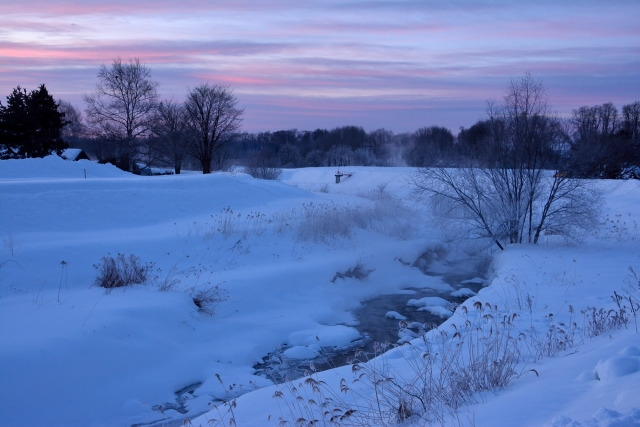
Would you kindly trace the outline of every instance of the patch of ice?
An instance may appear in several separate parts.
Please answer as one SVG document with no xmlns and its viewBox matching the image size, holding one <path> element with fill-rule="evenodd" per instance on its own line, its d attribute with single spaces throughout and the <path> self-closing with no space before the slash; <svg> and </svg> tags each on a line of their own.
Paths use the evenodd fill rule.
<svg viewBox="0 0 640 427">
<path fill-rule="evenodd" d="M 385 318 L 399 320 L 406 320 L 407 318 L 399 313 L 395 311 L 390 311 L 385 314 Z"/>
<path fill-rule="evenodd" d="M 471 297 L 476 295 L 476 293 L 470 289 L 466 288 L 461 288 L 449 294 L 453 297 L 459 298 L 466 297 Z"/>
<path fill-rule="evenodd" d="M 470 279 L 459 282 L 462 284 L 482 284 L 486 281 L 484 279 L 479 277 L 475 277 L 475 278 Z"/>
<path fill-rule="evenodd" d="M 437 297 L 425 297 L 420 299 L 412 299 L 407 302 L 407 305 L 415 307 L 419 307 L 417 311 L 427 311 L 433 314 L 441 317 L 446 318 L 450 317 L 452 313 L 450 309 L 451 303 L 443 298 Z"/>
<path fill-rule="evenodd" d="M 434 315 L 436 315 L 446 319 L 447 318 L 451 317 L 453 313 L 448 308 L 437 306 L 428 306 L 426 307 L 421 307 L 417 310 L 420 311 L 427 311 Z"/>
<path fill-rule="evenodd" d="M 410 299 L 407 303 L 408 306 L 421 307 L 433 306 L 446 307 L 450 305 L 449 301 L 439 297 L 425 297 L 418 299 Z"/>
<path fill-rule="evenodd" d="M 286 358 L 293 359 L 302 360 L 309 359 L 313 359 L 317 357 L 318 353 L 309 347 L 305 346 L 294 346 L 284 351 L 283 354 Z"/>
<path fill-rule="evenodd" d="M 398 335 L 399 339 L 398 342 L 400 343 L 405 341 L 409 341 L 419 337 L 419 334 L 411 330 L 406 328 L 403 328 L 399 330 Z"/>
<path fill-rule="evenodd" d="M 325 325 L 319 325 L 314 329 L 309 329 L 295 332 L 289 335 L 289 344 L 295 346 L 305 346 L 318 345 L 322 347 L 332 347 L 339 348 L 351 346 L 353 342 L 361 338 L 361 336 L 357 329 L 342 325 L 327 326 Z"/>
</svg>

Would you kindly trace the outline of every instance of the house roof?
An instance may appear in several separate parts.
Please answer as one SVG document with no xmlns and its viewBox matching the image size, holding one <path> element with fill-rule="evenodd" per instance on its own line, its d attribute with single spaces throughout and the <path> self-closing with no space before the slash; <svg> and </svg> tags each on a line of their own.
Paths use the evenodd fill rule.
<svg viewBox="0 0 640 427">
<path fill-rule="evenodd" d="M 69 148 L 62 151 L 61 157 L 66 160 L 76 160 L 83 152 L 83 150 L 79 148 Z"/>
</svg>

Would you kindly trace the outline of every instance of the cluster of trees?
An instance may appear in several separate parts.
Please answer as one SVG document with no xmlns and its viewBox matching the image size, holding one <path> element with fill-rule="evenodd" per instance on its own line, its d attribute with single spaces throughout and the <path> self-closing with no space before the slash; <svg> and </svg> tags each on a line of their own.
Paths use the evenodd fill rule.
<svg viewBox="0 0 640 427">
<path fill-rule="evenodd" d="M 43 157 L 55 152 L 59 154 L 68 146 L 61 137 L 61 130 L 66 125 L 65 114 L 59 110 L 59 105 L 49 93 L 44 84 L 29 93 L 18 85 L 7 98 L 6 106 L 0 102 L 0 159 L 12 158 Z"/>
<path fill-rule="evenodd" d="M 640 101 L 623 106 L 621 115 L 613 104 L 609 103 L 593 106 L 584 106 L 574 111 L 571 120 L 571 136 L 567 170 L 577 177 L 626 178 L 634 176 L 640 178 L 637 169 L 640 165 Z"/>
<path fill-rule="evenodd" d="M 492 166 L 497 155 L 505 150 L 505 139 L 510 132 L 531 133 L 530 128 L 519 129 L 518 111 L 507 111 L 503 105 L 489 105 L 488 116 L 467 129 L 461 128 L 456 137 L 449 129 L 437 126 L 425 127 L 411 133 L 396 134 L 384 128 L 369 132 L 358 126 L 344 126 L 329 130 L 300 131 L 295 129 L 256 133 L 239 133 L 243 111 L 230 88 L 222 85 L 205 83 L 189 90 L 183 101 L 161 100 L 158 94 L 158 83 L 151 78 L 151 70 L 136 58 L 125 62 L 118 58 L 100 68 L 95 92 L 85 95 L 85 118 L 68 103 L 54 100 L 43 85 L 29 94 L 18 86 L 7 98 L 7 106 L 0 105 L 0 144 L 3 157 L 25 157 L 42 156 L 63 149 L 66 143 L 81 148 L 100 161 L 113 163 L 125 170 L 136 171 L 142 166 L 171 167 L 177 174 L 184 168 L 199 168 L 205 173 L 226 168 L 232 164 L 241 164 L 256 169 L 327 166 L 341 167 L 348 165 L 459 167 L 470 164 Z M 552 114 L 548 106 L 537 113 L 535 122 L 526 124 L 536 129 L 535 136 L 545 143 L 539 147 L 546 168 L 560 169 L 570 177 L 618 178 L 639 177 L 640 153 L 639 131 L 640 105 L 639 101 L 622 107 L 621 113 L 612 103 L 581 107 L 573 111 L 572 117 L 562 119 Z M 539 84 L 537 97 L 544 99 L 543 89 Z M 511 96 L 522 96 L 514 88 Z"/>
<path fill-rule="evenodd" d="M 237 107 L 237 99 L 229 88 L 223 85 L 204 83 L 188 91 L 184 102 L 160 101 L 157 90 L 158 84 L 151 77 L 151 71 L 136 58 L 124 63 L 118 58 L 109 66 L 103 65 L 98 72 L 98 81 L 94 93 L 84 95 L 86 120 L 71 104 L 63 101 L 57 102 L 48 92 L 44 84 L 30 93 L 18 86 L 7 98 L 6 106 L 0 103 L 0 158 L 44 157 L 52 153 L 60 154 L 70 143 L 90 153 L 100 161 L 112 163 L 123 169 L 136 172 L 143 166 L 171 165 L 179 174 L 187 157 L 197 160 L 204 174 L 220 168 L 223 146 L 234 138 L 239 129 L 243 110 Z"/>
<path fill-rule="evenodd" d="M 362 128 L 354 126 L 343 126 L 331 130 L 317 129 L 313 131 L 299 131 L 295 129 L 272 132 L 263 132 L 254 134 L 244 133 L 237 136 L 230 147 L 229 156 L 234 159 L 247 159 L 251 165 L 267 165 L 275 167 L 302 167 L 360 165 L 372 165 L 385 166 L 393 164 L 394 154 L 399 152 L 394 135 L 389 131 L 383 129 L 368 133 Z M 397 158 L 395 163 L 400 163 Z"/>
<path fill-rule="evenodd" d="M 108 67 L 104 64 L 100 69 L 95 92 L 84 97 L 88 125 L 94 139 L 101 144 L 100 159 L 117 165 L 122 169 L 134 171 L 139 161 L 148 166 L 159 164 L 170 164 L 179 174 L 186 156 L 190 155 L 199 162 L 203 173 L 211 173 L 217 154 L 239 129 L 243 110 L 237 107 L 238 101 L 229 88 L 221 85 L 202 84 L 188 91 L 184 102 L 160 101 L 157 90 L 158 84 L 151 79 L 151 71 L 136 58 L 124 63 L 118 58 Z"/>
</svg>

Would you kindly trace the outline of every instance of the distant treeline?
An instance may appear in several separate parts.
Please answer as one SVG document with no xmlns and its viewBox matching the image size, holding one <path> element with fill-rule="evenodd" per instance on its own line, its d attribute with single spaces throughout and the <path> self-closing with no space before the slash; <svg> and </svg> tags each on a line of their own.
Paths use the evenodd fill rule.
<svg viewBox="0 0 640 427">
<path fill-rule="evenodd" d="M 456 136 L 447 128 L 435 126 L 421 128 L 414 132 L 397 134 L 385 129 L 366 132 L 362 127 L 350 126 L 341 127 L 330 130 L 318 129 L 313 131 L 285 130 L 270 132 L 238 134 L 227 146 L 226 161 L 237 164 L 283 168 L 326 166 L 339 167 L 351 165 L 374 166 L 425 166 L 452 167 L 472 165 L 486 166 L 497 150 L 504 150 L 505 120 L 500 117 L 490 117 L 467 128 L 461 128 Z M 550 165 L 575 177 L 606 178 L 640 178 L 640 144 L 639 140 L 640 102 L 624 105 L 620 113 L 611 103 L 593 106 L 584 106 L 574 110 L 571 119 L 545 117 L 545 157 L 555 159 Z"/>
<path fill-rule="evenodd" d="M 0 104 L 0 158 L 40 157 L 56 152 L 67 146 L 84 149 L 89 157 L 101 162 L 109 162 L 131 171 L 138 172 L 156 167 L 172 169 L 177 173 L 182 169 L 202 170 L 203 164 L 210 164 L 210 170 L 223 170 L 233 165 L 261 168 L 278 168 L 368 166 L 456 167 L 461 166 L 496 167 L 488 161 L 499 151 L 509 150 L 514 133 L 508 126 L 517 126 L 518 118 L 506 120 L 505 112 L 492 114 L 468 128 L 461 128 L 456 136 L 447 128 L 436 126 L 420 128 L 414 132 L 397 134 L 383 128 L 369 132 L 358 126 L 344 126 L 333 129 L 299 130 L 294 129 L 255 133 L 230 132 L 223 135 L 204 163 L 193 148 L 198 135 L 185 122 L 190 120 L 182 103 L 159 102 L 145 124 L 144 131 L 133 137 L 114 138 L 95 131 L 95 124 L 85 124 L 81 114 L 67 102 L 55 102 L 42 84 L 38 89 L 30 93 L 18 86 L 8 97 L 5 105 Z M 525 132 L 540 139 L 535 146 L 542 146 L 549 165 L 569 176 L 591 178 L 640 178 L 640 100 L 617 109 L 612 103 L 581 107 L 573 111 L 570 119 L 544 115 L 526 122 L 541 127 L 539 132 Z M 228 91 L 228 89 L 204 85 L 202 89 Z"/>
</svg>

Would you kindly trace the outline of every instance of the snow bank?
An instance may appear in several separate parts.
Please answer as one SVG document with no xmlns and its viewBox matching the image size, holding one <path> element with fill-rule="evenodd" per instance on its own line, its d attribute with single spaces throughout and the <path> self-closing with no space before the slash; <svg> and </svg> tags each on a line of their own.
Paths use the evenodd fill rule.
<svg viewBox="0 0 640 427">
<path fill-rule="evenodd" d="M 307 346 L 295 346 L 287 349 L 283 352 L 283 356 L 290 359 L 306 360 L 310 360 L 315 359 L 318 355 L 317 351 Z"/>
<path fill-rule="evenodd" d="M 418 311 L 427 311 L 435 315 L 443 318 L 447 318 L 451 316 L 452 312 L 450 308 L 451 304 L 450 302 L 440 297 L 426 297 L 418 299 L 410 299 L 407 303 L 408 306 L 418 307 Z"/>
<path fill-rule="evenodd" d="M 13 233 L 43 231 L 51 233 L 147 227 L 163 223 L 175 235 L 178 228 L 180 232 L 206 232 L 214 226 L 213 216 L 231 216 L 224 210 L 228 208 L 236 215 L 244 210 L 269 211 L 266 207 L 271 202 L 281 202 L 292 199 L 308 201 L 315 199 L 311 193 L 281 183 L 256 180 L 246 175 L 235 175 L 221 173 L 208 175 L 180 175 L 149 177 L 140 177 L 123 172 L 109 165 L 92 164 L 97 175 L 111 176 L 112 179 L 91 179 L 57 180 L 31 179 L 42 166 L 41 176 L 53 175 L 57 178 L 69 176 L 78 162 L 70 162 L 57 158 L 50 157 L 43 159 L 9 160 L 11 170 L 24 161 L 26 171 L 18 174 L 30 178 L 0 181 L 0 190 L 3 196 L 0 202 L 0 230 Z M 157 234 L 157 230 L 136 230 L 128 233 L 124 238 Z M 109 238 L 117 238 L 118 234 L 112 234 Z M 0 169 L 5 171 L 3 160 Z M 48 172 L 53 164 L 53 171 Z"/>
<path fill-rule="evenodd" d="M 397 320 L 406 320 L 407 318 L 399 313 L 395 311 L 389 311 L 385 314 L 385 318 Z"/>
<path fill-rule="evenodd" d="M 632 374 L 638 372 L 640 369 L 640 349 L 635 346 L 630 346 L 620 351 L 619 355 L 607 358 L 598 362 L 594 370 L 594 378 L 601 381 L 611 380 L 623 376 Z"/>
<path fill-rule="evenodd" d="M 469 297 L 475 296 L 476 294 L 473 290 L 466 288 L 461 288 L 457 290 L 450 293 L 451 296 L 454 297 L 458 298 Z"/>
<path fill-rule="evenodd" d="M 355 328 L 342 325 L 328 326 L 318 324 L 317 328 L 297 331 L 289 335 L 289 344 L 296 346 L 302 346 L 300 345 L 340 348 L 347 348 L 353 345 L 354 341 L 361 339 L 361 335 Z"/>
<path fill-rule="evenodd" d="M 85 171 L 86 173 L 86 178 L 105 178 L 128 177 L 132 174 L 121 170 L 110 164 L 100 164 L 87 160 L 71 161 L 65 160 L 56 155 L 52 155 L 44 158 L 17 159 L 3 160 L 0 163 L 0 180 L 67 179 L 85 179 Z"/>
</svg>

